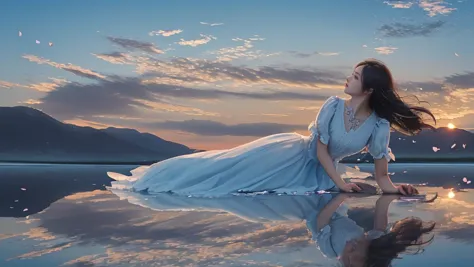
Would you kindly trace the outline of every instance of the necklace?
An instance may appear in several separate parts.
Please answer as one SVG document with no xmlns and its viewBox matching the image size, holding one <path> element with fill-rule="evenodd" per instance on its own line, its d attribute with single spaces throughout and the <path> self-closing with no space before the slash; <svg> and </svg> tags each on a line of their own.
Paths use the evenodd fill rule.
<svg viewBox="0 0 474 267">
<path fill-rule="evenodd" d="M 355 113 L 352 107 L 346 106 L 345 107 L 345 112 L 347 116 L 348 114 L 349 119 L 348 119 L 350 127 L 350 130 L 355 130 L 360 124 L 360 120 L 356 118 L 355 117 Z"/>
</svg>

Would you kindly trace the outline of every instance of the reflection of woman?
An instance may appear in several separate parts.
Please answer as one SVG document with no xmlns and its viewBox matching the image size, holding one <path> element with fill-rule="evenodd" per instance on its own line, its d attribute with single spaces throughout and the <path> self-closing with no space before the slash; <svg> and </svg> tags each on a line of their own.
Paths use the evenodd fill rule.
<svg viewBox="0 0 474 267">
<path fill-rule="evenodd" d="M 415 134 L 428 125 L 422 120 L 422 112 L 434 118 L 430 111 L 424 108 L 407 105 L 398 95 L 389 69 L 377 60 L 366 60 L 358 64 L 348 78 L 344 91 L 350 98 L 346 100 L 334 96 L 327 99 L 321 108 L 316 120 L 310 124 L 310 136 L 305 136 L 295 133 L 283 133 L 267 136 L 231 149 L 209 151 L 176 157 L 131 171 L 133 176 L 129 177 L 116 173 L 109 172 L 109 177 L 119 181 L 113 182 L 113 186 L 151 193 L 173 192 L 177 194 L 199 196 L 214 196 L 235 193 L 240 190 L 253 192 L 266 190 L 278 193 L 290 193 L 303 194 L 307 191 L 339 189 L 346 192 L 359 191 L 359 187 L 353 183 L 345 183 L 336 167 L 341 159 L 367 148 L 375 159 L 375 178 L 381 189 L 386 193 L 417 194 L 415 187 L 405 185 L 395 186 L 387 174 L 387 164 L 393 156 L 389 147 L 390 131 L 392 127 L 404 133 Z"/>
<path fill-rule="evenodd" d="M 155 210 L 162 211 L 179 210 L 216 211 L 228 212 L 247 220 L 256 222 L 299 221 L 305 221 L 308 228 L 322 253 L 329 257 L 336 257 L 347 266 L 387 266 L 397 255 L 416 243 L 423 234 L 429 232 L 434 228 L 434 224 L 425 224 L 418 218 L 408 218 L 394 223 L 391 229 L 387 230 L 387 217 L 389 205 L 398 196 L 394 195 L 384 195 L 377 199 L 374 223 L 374 229 L 366 233 L 363 229 L 347 216 L 347 205 L 343 203 L 350 197 L 363 197 L 363 194 L 326 194 L 307 196 L 296 195 L 290 196 L 263 195 L 252 197 L 231 196 L 216 198 L 206 198 L 190 197 L 168 194 L 158 194 L 150 195 L 113 189 L 111 190 L 121 198 L 126 199 L 131 203 Z M 362 263 L 367 263 L 367 265 L 357 265 Z"/>
<path fill-rule="evenodd" d="M 392 260 L 411 247 L 419 247 L 427 243 L 420 241 L 423 235 L 432 231 L 435 227 L 435 223 L 426 223 L 418 218 L 410 217 L 400 220 L 392 224 L 389 230 L 387 227 L 388 223 L 387 219 L 388 209 L 391 202 L 398 197 L 393 195 L 384 195 L 379 198 L 376 203 L 374 221 L 374 229 L 366 232 L 340 210 L 340 206 L 348 196 L 347 194 L 339 194 L 326 205 L 319 213 L 315 221 L 307 221 L 308 227 L 313 233 L 313 238 L 317 243 L 323 254 L 330 257 L 337 257 L 344 266 L 358 266 L 383 267 L 390 266 Z"/>
</svg>

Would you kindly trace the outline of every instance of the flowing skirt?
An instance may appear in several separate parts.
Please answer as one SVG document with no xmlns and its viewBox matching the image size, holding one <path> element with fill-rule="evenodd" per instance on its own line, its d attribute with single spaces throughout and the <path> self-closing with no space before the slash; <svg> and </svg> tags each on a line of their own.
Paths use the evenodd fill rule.
<svg viewBox="0 0 474 267">
<path fill-rule="evenodd" d="M 309 155 L 317 152 L 308 150 L 310 138 L 296 133 L 282 133 L 264 137 L 231 149 L 207 151 L 175 157 L 147 166 L 139 167 L 131 171 L 132 177 L 108 171 L 108 175 L 116 181 L 112 182 L 111 188 L 137 192 L 142 191 L 148 194 L 167 193 L 205 197 L 210 196 L 220 196 L 243 192 L 255 192 L 270 191 L 278 193 L 298 195 L 319 190 L 338 190 L 316 158 Z"/>
</svg>

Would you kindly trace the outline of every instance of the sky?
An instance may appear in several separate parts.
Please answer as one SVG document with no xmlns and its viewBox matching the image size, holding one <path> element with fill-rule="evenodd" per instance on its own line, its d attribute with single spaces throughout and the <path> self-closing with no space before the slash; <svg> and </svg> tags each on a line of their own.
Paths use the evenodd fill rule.
<svg viewBox="0 0 474 267">
<path fill-rule="evenodd" d="M 434 112 L 441 127 L 453 122 L 458 128 L 474 129 L 474 105 L 471 100 L 474 95 L 474 36 L 472 20 L 474 1 L 439 1 L 429 0 L 405 1 L 361 0 L 277 1 L 135 1 L 106 0 L 100 1 L 4 0 L 0 9 L 0 65 L 0 106 L 29 106 L 40 110 L 63 122 L 98 128 L 115 127 L 133 128 L 199 149 L 218 149 L 232 147 L 269 134 L 294 131 L 308 135 L 307 127 L 315 117 L 322 103 L 331 95 L 344 97 L 343 86 L 354 65 L 365 58 L 376 58 L 386 63 L 391 70 L 402 94 L 412 94 L 427 102 L 426 106 Z"/>
</svg>

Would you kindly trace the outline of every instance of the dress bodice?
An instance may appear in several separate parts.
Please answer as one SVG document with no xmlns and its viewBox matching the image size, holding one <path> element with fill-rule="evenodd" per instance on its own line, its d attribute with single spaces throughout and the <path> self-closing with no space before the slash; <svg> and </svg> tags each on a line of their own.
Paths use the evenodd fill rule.
<svg viewBox="0 0 474 267">
<path fill-rule="evenodd" d="M 357 153 L 366 147 L 371 155 L 377 159 L 384 157 L 389 161 L 394 158 L 389 147 L 390 133 L 390 123 L 386 120 L 378 117 L 374 111 L 358 128 L 347 131 L 344 124 L 344 100 L 335 96 L 328 98 L 321 108 L 315 120 L 310 124 L 308 128 L 311 132 L 309 146 L 309 150 L 310 156 L 316 158 L 316 145 L 318 139 L 328 146 L 328 150 L 335 163 L 346 157 Z"/>
</svg>

